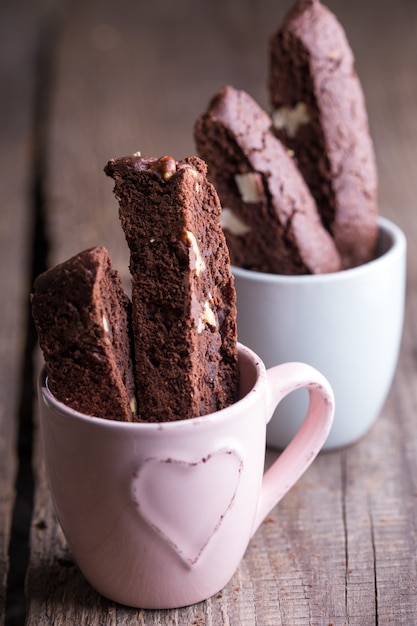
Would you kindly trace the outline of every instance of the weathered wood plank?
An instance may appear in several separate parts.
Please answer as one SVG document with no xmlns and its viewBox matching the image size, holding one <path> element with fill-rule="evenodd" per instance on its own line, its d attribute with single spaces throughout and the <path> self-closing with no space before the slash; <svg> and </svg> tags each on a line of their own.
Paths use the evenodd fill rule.
<svg viewBox="0 0 417 626">
<path fill-rule="evenodd" d="M 53 513 L 39 451 L 35 458 L 38 483 L 32 532 L 32 557 L 28 576 L 29 624 L 173 624 L 263 626 L 417 624 L 416 589 L 417 426 L 414 417 L 417 405 L 416 366 L 417 304 L 416 221 L 413 214 L 416 194 L 417 125 L 414 110 L 416 98 L 417 46 L 414 35 L 417 7 L 411 0 L 371 2 L 329 0 L 328 4 L 342 19 L 356 54 L 358 70 L 364 83 L 380 171 L 381 213 L 403 225 L 409 239 L 408 304 L 403 348 L 394 386 L 379 421 L 361 442 L 345 450 L 322 454 L 259 529 L 231 583 L 217 596 L 193 607 L 174 611 L 139 611 L 115 605 L 96 594 L 83 579 L 71 559 Z M 218 0 L 210 3 L 131 3 L 126 0 L 117 3 L 80 0 L 69 4 L 56 57 L 56 82 L 53 96 L 47 178 L 48 200 L 48 230 L 51 242 L 50 264 L 56 263 L 91 245 L 105 244 L 127 283 L 127 251 L 118 221 L 116 203 L 102 169 L 108 158 L 137 151 L 158 155 L 169 153 L 178 158 L 194 152 L 191 127 L 212 93 L 227 82 L 247 90 L 265 106 L 266 41 L 291 2 Z"/>
<path fill-rule="evenodd" d="M 32 211 L 33 159 L 33 124 L 35 89 L 35 66 L 39 19 L 38 6 L 28 1 L 2 2 L 0 8 L 0 194 L 2 204 L 0 214 L 0 283 L 1 287 L 0 312 L 0 549 L 0 624 L 4 624 L 7 595 L 9 600 L 8 615 L 11 619 L 20 608 L 13 603 L 21 597 L 22 581 L 9 579 L 11 526 L 15 496 L 15 482 L 18 469 L 17 446 L 19 418 L 26 419 L 23 414 L 22 383 L 30 279 Z M 16 519 L 16 533 L 23 531 L 24 519 Z"/>
</svg>

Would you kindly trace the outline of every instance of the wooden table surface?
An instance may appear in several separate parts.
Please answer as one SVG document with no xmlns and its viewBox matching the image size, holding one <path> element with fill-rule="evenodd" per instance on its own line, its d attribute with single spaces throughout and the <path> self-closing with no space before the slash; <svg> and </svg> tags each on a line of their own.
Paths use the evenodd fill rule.
<svg viewBox="0 0 417 626">
<path fill-rule="evenodd" d="M 0 624 L 259 626 L 351 626 L 417 624 L 417 3 L 413 0 L 328 0 L 345 28 L 357 60 L 357 69 L 363 83 L 378 162 L 380 182 L 380 213 L 400 224 L 408 237 L 408 275 L 406 315 L 402 348 L 393 387 L 375 426 L 359 443 L 345 449 L 320 454 L 296 486 L 283 499 L 256 533 L 236 574 L 221 594 L 197 605 L 173 611 L 149 611 L 126 608 L 100 597 L 84 580 L 71 558 L 53 512 L 39 448 L 36 403 L 33 384 L 41 363 L 29 315 L 28 296 L 35 274 L 91 245 L 105 245 L 127 282 L 127 254 L 110 180 L 102 172 L 107 159 L 141 150 L 142 154 L 184 156 L 195 153 L 192 130 L 195 119 L 204 110 L 211 95 L 226 82 L 247 91 L 266 108 L 267 41 L 292 3 L 288 0 L 211 0 L 206 2 L 123 0 L 4 0 L 0 7 L 0 162 L 1 201 L 0 230 Z"/>
</svg>

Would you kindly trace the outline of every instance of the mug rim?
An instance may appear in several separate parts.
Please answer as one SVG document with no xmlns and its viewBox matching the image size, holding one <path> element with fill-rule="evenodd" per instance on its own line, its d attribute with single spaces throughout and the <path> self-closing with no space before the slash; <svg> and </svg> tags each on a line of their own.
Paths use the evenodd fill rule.
<svg viewBox="0 0 417 626">
<path fill-rule="evenodd" d="M 386 251 L 370 261 L 361 265 L 351 268 L 328 273 L 288 275 L 282 274 L 275 274 L 247 269 L 233 265 L 231 266 L 232 272 L 234 277 L 244 279 L 248 281 L 263 283 L 282 284 L 295 284 L 299 285 L 315 283 L 320 284 L 324 283 L 344 281 L 355 278 L 356 276 L 365 274 L 377 270 L 380 266 L 390 262 L 395 257 L 402 254 L 406 247 L 406 238 L 404 233 L 400 227 L 392 221 L 379 215 L 377 220 L 379 237 L 384 234 L 390 237 L 389 247 Z"/>
<path fill-rule="evenodd" d="M 244 403 L 256 402 L 259 391 L 267 382 L 266 368 L 261 358 L 252 350 L 239 342 L 237 342 L 238 352 L 238 363 L 242 361 L 242 357 L 250 362 L 255 376 L 255 382 L 243 397 L 239 397 L 234 403 L 220 410 L 201 416 L 162 422 L 131 422 L 88 415 L 73 409 L 56 398 L 48 386 L 48 379 L 45 367 L 42 367 L 38 380 L 38 390 L 39 402 L 45 405 L 54 412 L 67 419 L 75 419 L 86 423 L 92 426 L 98 426 L 111 429 L 119 428 L 126 429 L 144 429 L 148 431 L 177 430 L 202 425 L 213 420 L 225 420 L 234 415 L 237 407 Z"/>
</svg>

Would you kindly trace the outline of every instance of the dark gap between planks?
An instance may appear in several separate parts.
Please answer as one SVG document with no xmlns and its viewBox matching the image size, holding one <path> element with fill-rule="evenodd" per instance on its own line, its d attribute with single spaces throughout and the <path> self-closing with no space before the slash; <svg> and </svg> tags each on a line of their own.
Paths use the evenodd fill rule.
<svg viewBox="0 0 417 626">
<path fill-rule="evenodd" d="M 20 378 L 20 404 L 18 408 L 18 418 L 19 422 L 17 451 L 18 457 L 18 471 L 15 486 L 16 496 L 12 520 L 11 537 L 9 549 L 9 570 L 7 590 L 5 626 L 19 626 L 25 623 L 26 608 L 25 579 L 30 557 L 30 530 L 33 511 L 34 481 L 32 462 L 34 428 L 33 423 L 33 412 L 36 390 L 35 358 L 37 347 L 37 337 L 31 313 L 29 293 L 27 300 L 25 339 Z M 46 143 L 46 134 L 53 75 L 53 55 L 58 29 L 56 15 L 48 15 L 40 29 L 37 54 L 34 65 L 35 77 L 34 107 L 32 125 L 32 160 L 31 164 L 32 176 L 29 201 L 32 207 L 31 240 L 27 243 L 31 249 L 29 273 L 31 286 L 36 277 L 47 268 L 48 244 L 45 224 L 46 206 L 45 181 Z"/>
</svg>

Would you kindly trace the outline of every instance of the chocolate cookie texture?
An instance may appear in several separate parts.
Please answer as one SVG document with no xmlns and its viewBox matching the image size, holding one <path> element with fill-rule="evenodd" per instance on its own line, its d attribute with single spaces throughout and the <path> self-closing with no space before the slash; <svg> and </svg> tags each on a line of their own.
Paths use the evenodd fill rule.
<svg viewBox="0 0 417 626">
<path fill-rule="evenodd" d="M 247 93 L 226 86 L 213 97 L 206 112 L 196 122 L 194 135 L 199 154 L 208 164 L 209 177 L 215 185 L 222 204 L 222 223 L 229 247 L 232 263 L 248 269 L 279 274 L 299 274 L 332 272 L 340 269 L 341 261 L 332 238 L 323 226 L 314 201 L 301 174 L 288 151 L 270 130 L 272 120 Z"/>
<path fill-rule="evenodd" d="M 228 251 L 220 223 L 220 204 L 214 187 L 206 180 L 206 164 L 196 157 L 190 157 L 178 162 L 168 156 L 157 159 L 149 157 L 131 156 L 112 160 L 106 165 L 105 172 L 115 180 L 114 192 L 119 202 L 120 218 L 130 250 L 136 382 L 139 398 L 139 416 L 146 421 L 169 421 L 200 416 L 223 408 L 236 401 L 238 380 L 237 361 L 235 295 Z"/>
<path fill-rule="evenodd" d="M 272 108 L 272 117 L 275 133 L 294 153 L 301 171 L 316 201 L 324 224 L 332 234 L 342 258 L 344 269 L 369 261 L 375 256 L 377 237 L 377 173 L 373 146 L 370 135 L 363 91 L 354 67 L 354 59 L 343 28 L 333 14 L 317 0 L 300 0 L 288 15 L 280 29 L 271 37 L 270 44 L 269 89 Z"/>
<path fill-rule="evenodd" d="M 32 312 L 45 362 L 49 388 L 58 400 L 77 411 L 93 416 L 126 421 L 135 421 L 136 409 L 131 343 L 131 305 L 128 297 L 122 288 L 119 275 L 111 266 L 111 261 L 105 248 L 97 247 L 82 252 L 63 263 L 41 274 L 35 281 L 31 298 Z"/>
</svg>

